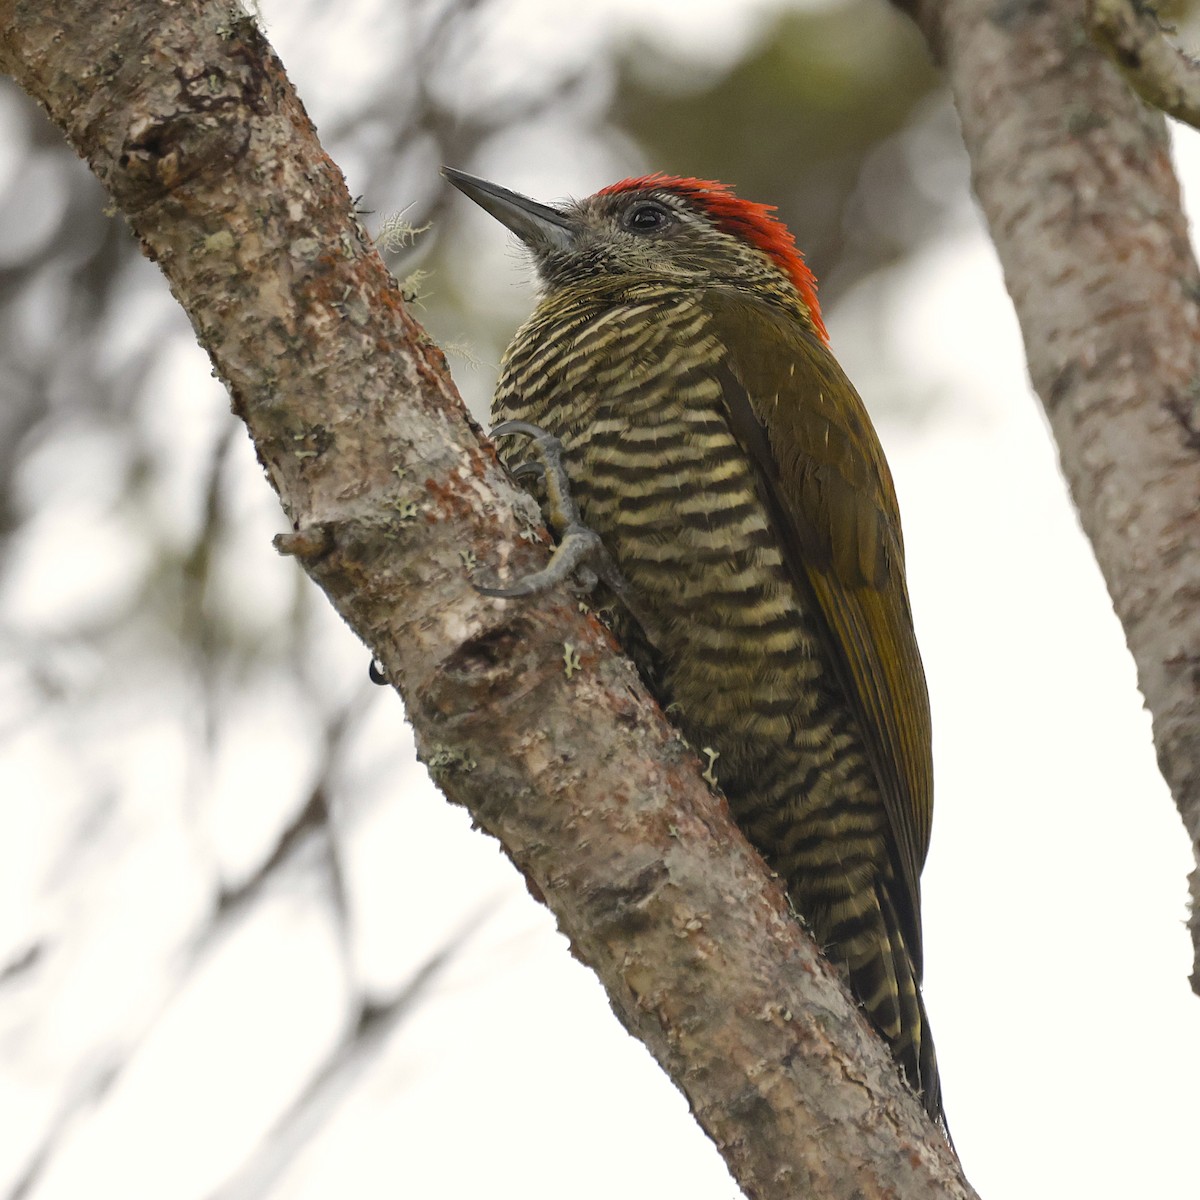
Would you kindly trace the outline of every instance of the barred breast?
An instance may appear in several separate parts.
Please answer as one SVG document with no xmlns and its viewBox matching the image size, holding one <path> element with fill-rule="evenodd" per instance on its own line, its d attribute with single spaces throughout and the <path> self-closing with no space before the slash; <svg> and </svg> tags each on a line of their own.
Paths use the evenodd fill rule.
<svg viewBox="0 0 1200 1200">
<path fill-rule="evenodd" d="M 713 367 L 723 354 L 697 298 L 649 286 L 619 303 L 600 308 L 571 298 L 535 313 L 507 351 L 493 409 L 494 420 L 523 418 L 562 438 L 572 489 L 586 524 L 600 535 L 659 630 L 658 662 L 638 662 L 692 745 L 716 751 L 715 773 L 744 831 L 784 878 L 801 913 L 835 944 L 845 942 L 835 924 L 858 914 L 845 906 L 885 863 L 886 816 L 859 735 L 814 624 L 787 570 L 748 456 L 729 429 Z M 522 457 L 519 443 L 503 448 L 511 466 Z"/>
</svg>

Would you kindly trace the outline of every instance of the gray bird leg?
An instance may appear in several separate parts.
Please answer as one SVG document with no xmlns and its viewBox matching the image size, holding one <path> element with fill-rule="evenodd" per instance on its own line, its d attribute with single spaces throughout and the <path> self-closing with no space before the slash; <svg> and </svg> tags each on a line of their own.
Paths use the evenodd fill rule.
<svg viewBox="0 0 1200 1200">
<path fill-rule="evenodd" d="M 475 584 L 476 590 L 485 595 L 503 598 L 514 598 L 536 594 L 569 579 L 583 568 L 589 566 L 593 568 L 592 587 L 597 575 L 609 583 L 609 574 L 620 580 L 616 567 L 598 535 L 584 524 L 570 490 L 570 482 L 563 463 L 563 447 L 560 439 L 537 426 L 525 421 L 511 420 L 497 425 L 490 435 L 494 438 L 518 435 L 529 437 L 531 458 L 511 470 L 514 478 L 542 478 L 546 492 L 546 514 L 548 522 L 559 541 L 546 568 L 528 575 L 505 587 Z"/>
<path fill-rule="evenodd" d="M 511 472 L 516 479 L 540 477 L 545 485 L 547 523 L 560 540 L 546 567 L 523 577 L 505 587 L 473 584 L 477 591 L 484 595 L 509 599 L 533 595 L 575 577 L 589 593 L 600 579 L 639 625 L 652 645 L 658 645 L 653 624 L 638 602 L 598 534 L 586 526 L 571 492 L 570 483 L 563 461 L 563 446 L 560 439 L 530 422 L 510 420 L 499 424 L 491 432 L 491 437 L 524 436 L 529 438 L 530 459 L 517 465 Z"/>
</svg>

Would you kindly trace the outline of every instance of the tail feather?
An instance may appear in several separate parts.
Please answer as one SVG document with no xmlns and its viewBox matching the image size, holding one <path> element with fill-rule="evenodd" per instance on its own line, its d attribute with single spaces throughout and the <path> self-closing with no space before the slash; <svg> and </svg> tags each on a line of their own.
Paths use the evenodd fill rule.
<svg viewBox="0 0 1200 1200">
<path fill-rule="evenodd" d="M 875 884 L 854 896 L 832 925 L 827 946 L 829 957 L 845 966 L 852 991 L 871 1022 L 890 1047 L 910 1086 L 919 1096 L 929 1115 L 947 1132 L 935 1049 L 920 988 L 920 980 L 885 879 L 878 879 Z"/>
<path fill-rule="evenodd" d="M 892 961 L 898 984 L 898 1003 L 900 1014 L 899 1036 L 889 1042 L 910 1083 L 920 1096 L 929 1115 L 945 1130 L 946 1124 L 935 1048 L 921 991 L 919 972 L 907 945 L 901 924 L 886 882 L 880 880 L 875 889 L 881 915 L 886 932 L 885 952 Z"/>
</svg>

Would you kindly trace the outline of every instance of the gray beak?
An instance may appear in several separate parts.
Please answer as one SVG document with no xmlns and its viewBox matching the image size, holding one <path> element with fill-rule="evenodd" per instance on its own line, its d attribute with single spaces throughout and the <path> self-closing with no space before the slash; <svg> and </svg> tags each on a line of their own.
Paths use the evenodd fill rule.
<svg viewBox="0 0 1200 1200">
<path fill-rule="evenodd" d="M 576 230 L 574 223 L 560 211 L 497 185 L 455 169 L 443 166 L 441 170 L 443 177 L 514 233 L 528 247 L 536 253 L 570 249 L 575 242 Z"/>
</svg>

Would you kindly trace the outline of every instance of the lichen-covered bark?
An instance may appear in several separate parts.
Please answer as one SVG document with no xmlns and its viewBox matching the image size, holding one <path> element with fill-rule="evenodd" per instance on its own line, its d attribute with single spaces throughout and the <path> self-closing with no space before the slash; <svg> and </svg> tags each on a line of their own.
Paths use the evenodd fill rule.
<svg viewBox="0 0 1200 1200">
<path fill-rule="evenodd" d="M 1141 689 L 1152 714 L 1158 760 L 1198 854 L 1200 850 L 1200 338 L 1200 280 L 1172 167 L 1164 119 L 1137 99 L 1117 69 L 1089 39 L 1084 0 L 917 0 L 911 9 L 948 71 L 972 163 L 975 191 L 987 217 L 1023 331 L 1030 373 L 1054 432 L 1061 464 L 1136 661 Z M 1200 964 L 1200 870 L 1192 874 L 1192 936 Z M 1192 986 L 1200 992 L 1199 965 Z"/>
<path fill-rule="evenodd" d="M 522 604 L 483 599 L 469 587 L 468 566 L 509 556 L 514 572 L 544 562 L 542 538 L 457 399 L 442 356 L 404 309 L 397 286 L 361 232 L 340 174 L 324 154 L 279 65 L 253 24 L 224 4 L 190 0 L 0 0 L 0 65 L 39 99 L 107 187 L 188 312 L 251 435 L 294 529 L 281 540 L 375 653 L 404 696 L 423 758 L 447 794 L 496 836 L 608 990 L 615 1012 L 671 1073 L 749 1196 L 925 1200 L 974 1196 L 881 1046 L 789 911 L 781 891 L 701 781 L 697 764 L 598 625 L 565 592 Z"/>
</svg>

